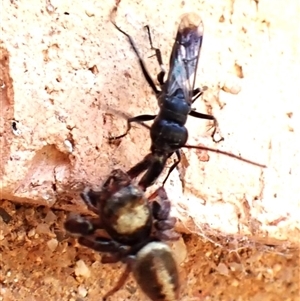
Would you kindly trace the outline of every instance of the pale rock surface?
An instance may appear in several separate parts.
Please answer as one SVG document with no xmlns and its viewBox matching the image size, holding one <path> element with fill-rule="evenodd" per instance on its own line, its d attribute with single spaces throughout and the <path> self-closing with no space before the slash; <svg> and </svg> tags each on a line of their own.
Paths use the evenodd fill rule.
<svg viewBox="0 0 300 301">
<path fill-rule="evenodd" d="M 180 15 L 190 11 L 199 12 L 205 25 L 204 40 L 197 76 L 197 86 L 209 86 L 202 99 L 195 103 L 197 110 L 211 112 L 218 118 L 224 141 L 216 145 L 209 139 L 208 124 L 204 121 L 190 117 L 187 124 L 190 135 L 189 144 L 201 144 L 227 151 L 268 166 L 264 169 L 225 156 L 185 149 L 184 191 L 178 173 L 173 173 L 166 187 L 174 206 L 174 212 L 182 221 L 182 228 L 204 235 L 217 234 L 247 236 L 255 241 L 298 244 L 299 240 L 300 174 L 299 138 L 300 86 L 299 78 L 300 62 L 299 50 L 300 40 L 299 22 L 300 4 L 296 1 L 172 1 L 141 1 L 121 1 L 117 16 L 117 23 L 134 37 L 154 78 L 159 69 L 150 49 L 143 25 L 150 24 L 155 45 L 161 48 L 165 63 L 167 63 Z M 6 1 L 2 3 L 1 24 L 1 186 L 2 198 L 18 202 L 49 206 L 83 212 L 85 208 L 79 197 L 79 192 L 87 185 L 98 187 L 113 168 L 129 169 L 149 151 L 150 141 L 147 129 L 136 128 L 117 146 L 108 144 L 106 137 L 119 134 L 125 129 L 125 119 L 115 114 L 115 110 L 131 115 L 157 112 L 157 103 L 142 75 L 135 56 L 126 39 L 109 22 L 109 13 L 114 5 L 114 1 Z"/>
</svg>

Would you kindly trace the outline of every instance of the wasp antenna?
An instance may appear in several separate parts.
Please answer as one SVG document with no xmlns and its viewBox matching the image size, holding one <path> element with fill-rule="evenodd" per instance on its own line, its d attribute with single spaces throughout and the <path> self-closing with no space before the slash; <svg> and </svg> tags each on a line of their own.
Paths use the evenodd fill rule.
<svg viewBox="0 0 300 301">
<path fill-rule="evenodd" d="M 216 149 L 211 148 L 204 146 L 199 146 L 185 145 L 184 148 L 194 149 L 205 150 L 216 153 L 228 156 L 244 162 L 247 163 L 264 168 L 268 168 L 267 167 L 265 164 L 261 164 L 248 159 L 246 159 L 232 153 Z"/>
</svg>

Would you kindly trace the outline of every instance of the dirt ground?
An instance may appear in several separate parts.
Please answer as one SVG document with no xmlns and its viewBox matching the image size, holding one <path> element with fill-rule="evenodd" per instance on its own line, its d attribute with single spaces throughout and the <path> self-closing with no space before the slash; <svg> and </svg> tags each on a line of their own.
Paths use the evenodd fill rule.
<svg viewBox="0 0 300 301">
<path fill-rule="evenodd" d="M 78 246 L 73 238 L 68 238 L 63 230 L 63 225 L 66 215 L 64 211 L 22 206 L 5 201 L 1 207 L 6 211 L 1 211 L 0 226 L 0 246 L 1 250 L 0 273 L 0 301 L 11 301 L 15 300 L 26 301 L 58 300 L 79 301 L 101 301 L 101 296 L 111 288 L 125 267 L 121 264 L 105 265 L 100 264 L 100 255 L 86 248 Z M 239 242 L 230 238 L 217 240 L 220 246 L 202 240 L 194 235 L 183 234 L 183 243 L 175 251 L 180 262 L 181 292 L 180 300 L 190 301 L 194 300 L 205 301 L 294 301 L 299 300 L 299 250 L 275 246 L 265 246 L 248 243 L 248 248 L 242 247 L 247 241 Z M 134 280 L 130 278 L 122 289 L 109 300 L 127 300 L 136 301 L 147 300 L 140 291 Z"/>
</svg>

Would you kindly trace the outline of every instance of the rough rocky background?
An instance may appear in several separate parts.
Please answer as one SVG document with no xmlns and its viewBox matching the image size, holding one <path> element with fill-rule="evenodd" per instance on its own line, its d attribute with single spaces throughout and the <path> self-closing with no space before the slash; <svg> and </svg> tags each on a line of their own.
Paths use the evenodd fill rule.
<svg viewBox="0 0 300 301">
<path fill-rule="evenodd" d="M 142 1 L 138 3 L 128 0 L 120 3 L 117 18 L 117 23 L 134 37 L 153 75 L 158 74 L 158 66 L 149 47 L 144 25 L 150 25 L 155 45 L 161 48 L 166 65 L 176 31 L 177 22 L 183 13 L 191 11 L 199 12 L 206 28 L 197 77 L 197 86 L 208 86 L 203 98 L 195 103 L 197 111 L 210 112 L 218 118 L 224 141 L 218 144 L 211 142 L 208 122 L 190 117 L 188 121 L 190 144 L 202 144 L 231 152 L 268 166 L 264 169 L 224 156 L 192 150 L 184 150 L 184 167 L 173 174 L 166 188 L 174 206 L 174 212 L 181 220 L 178 229 L 186 233 L 181 241 L 174 246 L 180 265 L 182 280 L 182 300 L 296 300 L 299 295 L 299 198 L 300 158 L 297 146 L 299 138 L 300 87 L 299 80 L 300 60 L 299 52 L 300 36 L 299 26 L 300 4 L 295 1 L 172 1 Z M 111 1 L 6 1 L 1 4 L 1 52 L 0 57 L 1 79 L 1 198 L 0 225 L 1 260 L 0 271 L 1 283 L 0 300 L 98 300 L 111 286 L 122 269 L 121 265 L 103 266 L 99 263 L 99 255 L 78 246 L 65 236 L 62 226 L 67 211 L 87 212 L 78 196 L 85 185 L 97 187 L 113 168 L 127 169 L 148 153 L 150 143 L 147 130 L 137 127 L 117 145 L 108 145 L 106 136 L 123 132 L 126 122 L 119 114 L 137 115 L 157 112 L 157 104 L 139 69 L 136 58 L 127 41 L 109 22 L 109 14 L 115 3 Z M 116 295 L 113 300 L 145 300 L 131 278 L 127 286 Z"/>
</svg>

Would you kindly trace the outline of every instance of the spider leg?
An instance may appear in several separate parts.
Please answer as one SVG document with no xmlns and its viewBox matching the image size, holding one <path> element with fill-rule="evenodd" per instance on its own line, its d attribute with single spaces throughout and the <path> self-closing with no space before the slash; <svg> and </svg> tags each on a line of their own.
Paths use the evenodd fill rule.
<svg viewBox="0 0 300 301">
<path fill-rule="evenodd" d="M 171 203 L 165 191 L 164 187 L 159 187 L 149 198 L 148 200 L 155 199 L 152 203 L 152 210 L 153 216 L 155 220 L 154 223 L 154 227 L 156 231 L 156 235 L 159 239 L 164 240 L 176 240 L 180 237 L 173 229 L 176 223 L 176 217 L 170 217 Z"/>
<path fill-rule="evenodd" d="M 66 230 L 73 236 L 83 236 L 92 234 L 98 229 L 102 229 L 102 224 L 99 219 L 100 218 L 87 218 L 80 215 L 70 214 L 68 218 L 65 222 L 64 225 Z"/>
<path fill-rule="evenodd" d="M 131 271 L 131 269 L 130 265 L 127 265 L 126 268 L 119 279 L 115 286 L 109 291 L 105 294 L 102 300 L 104 301 L 108 300 L 106 299 L 111 296 L 121 289 L 122 285 L 123 287 L 125 283 L 128 278 L 129 275 Z"/>
</svg>

